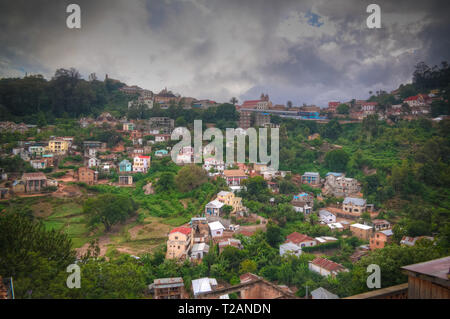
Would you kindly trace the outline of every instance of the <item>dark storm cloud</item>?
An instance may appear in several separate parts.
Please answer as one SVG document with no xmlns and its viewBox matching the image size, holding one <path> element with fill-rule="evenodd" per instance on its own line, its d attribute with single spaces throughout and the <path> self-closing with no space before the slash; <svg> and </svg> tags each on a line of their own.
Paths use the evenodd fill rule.
<svg viewBox="0 0 450 319">
<path fill-rule="evenodd" d="M 164 1 L 126 0 L 76 1 L 23 1 L 0 1 L 0 76 L 22 76 L 24 72 L 41 73 L 48 77 L 59 67 L 77 67 L 85 76 L 94 71 L 100 77 L 107 73 L 130 84 L 136 84 L 156 91 L 166 86 L 184 95 L 226 101 L 233 95 L 241 99 L 257 97 L 263 91 L 269 93 L 274 102 L 314 103 L 325 106 L 328 100 L 342 100 L 367 97 L 367 92 L 382 89 L 394 89 L 399 84 L 410 80 L 414 65 L 422 59 L 431 65 L 449 59 L 449 43 L 450 25 L 448 21 L 449 4 L 445 1 L 376 1 L 382 9 L 382 29 L 370 30 L 364 25 L 367 17 L 366 8 L 372 1 L 318 0 L 314 1 L 170 0 Z M 80 4 L 82 11 L 82 30 L 70 30 L 65 27 L 66 14 L 65 9 L 70 2 Z"/>
</svg>

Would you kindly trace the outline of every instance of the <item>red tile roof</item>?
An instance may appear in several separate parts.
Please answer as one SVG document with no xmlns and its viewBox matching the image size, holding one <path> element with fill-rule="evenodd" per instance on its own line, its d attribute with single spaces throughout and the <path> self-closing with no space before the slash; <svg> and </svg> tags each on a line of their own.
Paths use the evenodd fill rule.
<svg viewBox="0 0 450 319">
<path fill-rule="evenodd" d="M 258 104 L 256 103 L 262 102 L 266 102 L 263 100 L 246 100 L 248 101 L 244 101 L 244 103 L 240 106 L 243 107 L 255 106 Z"/>
<path fill-rule="evenodd" d="M 304 234 L 301 234 L 297 232 L 294 232 L 292 233 L 286 237 L 286 242 L 291 242 L 295 244 L 299 244 L 303 242 L 310 241 L 314 241 L 314 239 Z"/>
<path fill-rule="evenodd" d="M 336 272 L 345 270 L 346 268 L 340 264 L 339 264 L 327 259 L 319 257 L 316 257 L 311 263 L 329 271 L 334 271 Z"/>
<path fill-rule="evenodd" d="M 191 233 L 191 228 L 185 227 L 177 227 L 173 229 L 169 232 L 172 233 L 179 232 L 183 234 L 188 235 Z"/>
<path fill-rule="evenodd" d="M 420 97 L 418 96 L 411 96 L 407 98 L 403 101 L 411 101 L 416 100 Z"/>
<path fill-rule="evenodd" d="M 328 107 L 335 107 L 339 106 L 340 102 L 329 102 L 328 105 Z"/>
<path fill-rule="evenodd" d="M 224 170 L 223 174 L 227 177 L 245 177 L 247 176 L 244 171 L 239 169 L 234 169 L 236 170 Z"/>
</svg>

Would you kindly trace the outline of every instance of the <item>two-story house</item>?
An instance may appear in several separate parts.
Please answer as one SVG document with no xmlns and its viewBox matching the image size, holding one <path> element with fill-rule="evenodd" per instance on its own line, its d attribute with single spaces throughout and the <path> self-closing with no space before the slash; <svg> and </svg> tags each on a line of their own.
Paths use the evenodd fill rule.
<svg viewBox="0 0 450 319">
<path fill-rule="evenodd" d="M 234 196 L 236 195 L 232 192 L 226 191 L 222 191 L 217 194 L 217 200 L 221 202 L 225 205 L 231 206 L 234 208 L 233 209 L 230 214 L 235 214 L 240 212 L 244 210 L 245 209 L 243 205 L 242 204 L 242 198 L 240 197 Z"/>
<path fill-rule="evenodd" d="M 150 161 L 151 157 L 149 156 L 140 155 L 134 157 L 133 168 L 133 172 L 138 173 L 136 172 L 146 173 L 150 167 Z"/>
<path fill-rule="evenodd" d="M 191 246 L 191 228 L 185 227 L 176 227 L 170 231 L 168 238 L 167 245 L 166 259 L 187 259 Z"/>
</svg>

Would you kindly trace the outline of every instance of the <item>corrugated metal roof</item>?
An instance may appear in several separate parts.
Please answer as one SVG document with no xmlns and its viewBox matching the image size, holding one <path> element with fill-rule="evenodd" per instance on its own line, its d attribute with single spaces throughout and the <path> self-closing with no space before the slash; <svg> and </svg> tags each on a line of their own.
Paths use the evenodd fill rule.
<svg viewBox="0 0 450 319">
<path fill-rule="evenodd" d="M 354 227 L 359 228 L 364 230 L 368 230 L 373 228 L 370 226 L 358 223 L 356 223 L 351 225 L 350 226 L 350 227 Z"/>
<path fill-rule="evenodd" d="M 201 293 L 209 292 L 213 290 L 211 286 L 217 286 L 217 282 L 216 279 L 212 278 L 205 277 L 198 279 L 192 280 L 192 288 L 194 295 Z"/>
<path fill-rule="evenodd" d="M 183 278 L 179 277 L 174 277 L 172 278 L 163 278 L 155 279 L 153 284 L 153 288 L 169 288 L 180 287 L 184 286 L 184 283 Z"/>
<path fill-rule="evenodd" d="M 446 257 L 416 264 L 406 266 L 402 267 L 402 269 L 416 273 L 418 273 L 442 279 L 449 281 L 448 275 L 450 268 L 450 256 Z"/>
<path fill-rule="evenodd" d="M 218 221 L 213 222 L 208 224 L 209 226 L 212 231 L 216 230 L 225 229 L 225 227 Z"/>
<path fill-rule="evenodd" d="M 366 200 L 362 198 L 346 197 L 343 202 L 343 204 L 348 204 L 352 203 L 352 204 L 360 206 L 364 206 L 366 204 Z"/>
<path fill-rule="evenodd" d="M 311 295 L 313 299 L 338 299 L 340 298 L 336 295 L 332 293 L 321 287 L 319 287 L 311 292 Z"/>
</svg>

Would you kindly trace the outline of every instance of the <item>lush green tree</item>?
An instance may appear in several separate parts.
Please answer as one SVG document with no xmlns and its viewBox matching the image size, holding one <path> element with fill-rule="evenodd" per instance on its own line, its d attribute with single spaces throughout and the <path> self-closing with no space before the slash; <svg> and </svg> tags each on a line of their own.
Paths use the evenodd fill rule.
<svg viewBox="0 0 450 319">
<path fill-rule="evenodd" d="M 363 133 L 367 135 L 370 138 L 375 137 L 378 133 L 378 116 L 379 115 L 375 114 L 374 115 L 370 115 L 364 118 L 363 120 L 362 127 Z"/>
<path fill-rule="evenodd" d="M 119 222 L 123 222 L 137 211 L 137 205 L 132 198 L 125 195 L 115 194 L 102 194 L 97 197 L 87 199 L 83 206 L 83 212 L 87 214 L 90 218 L 89 223 L 94 226 L 98 223 L 102 223 L 105 227 L 105 231 L 110 231 L 113 225 Z"/>
<path fill-rule="evenodd" d="M 257 269 L 257 264 L 256 262 L 252 260 L 247 259 L 243 261 L 242 261 L 240 265 L 239 272 L 240 274 L 251 273 L 255 273 Z"/>
<path fill-rule="evenodd" d="M 284 179 L 283 180 L 279 182 L 279 192 L 282 194 L 290 194 L 298 192 L 298 187 L 292 182 L 288 180 Z"/>
<path fill-rule="evenodd" d="M 0 214 L 0 276 L 5 277 L 13 277 L 14 281 L 16 298 L 43 298 L 50 297 L 48 291 L 50 283 L 59 272 L 64 271 L 67 266 L 75 261 L 75 253 L 72 249 L 72 244 L 67 235 L 54 231 L 47 231 L 44 225 L 23 214 L 18 214 L 13 212 Z"/>
<path fill-rule="evenodd" d="M 207 182 L 208 178 L 206 172 L 200 167 L 196 165 L 188 165 L 181 168 L 175 178 L 175 182 L 180 192 L 188 192 L 193 190 L 206 182 Z"/>
<path fill-rule="evenodd" d="M 90 259 L 77 264 L 81 267 L 81 287 L 78 289 L 67 289 L 66 284 L 67 273 L 63 274 L 53 281 L 50 290 L 55 292 L 58 298 L 83 299 L 132 299 L 144 297 L 146 287 L 144 269 L 138 262 L 129 256 L 123 255 L 121 257 L 107 261 L 103 259 Z"/>
<path fill-rule="evenodd" d="M 340 104 L 337 108 L 336 110 L 338 114 L 349 114 L 349 111 L 350 107 L 346 104 Z"/>
<path fill-rule="evenodd" d="M 267 226 L 266 237 L 267 242 L 273 247 L 274 247 L 278 244 L 283 240 L 281 235 L 281 231 L 280 227 L 275 224 L 271 222 L 269 222 Z"/>
<path fill-rule="evenodd" d="M 337 172 L 345 172 L 346 170 L 347 164 L 349 160 L 349 156 L 344 150 L 340 149 L 336 149 L 327 153 L 324 160 L 325 164 L 325 165 L 329 170 Z"/>
<path fill-rule="evenodd" d="M 252 197 L 256 197 L 261 194 L 267 193 L 268 188 L 267 187 L 267 183 L 262 176 L 254 176 L 256 177 L 249 178 L 243 181 L 242 185 L 246 186 L 247 190 L 247 194 Z"/>
<path fill-rule="evenodd" d="M 163 172 L 160 176 L 157 182 L 156 181 L 155 189 L 157 193 L 165 192 L 169 192 L 175 189 L 176 188 L 174 174 L 171 172 Z"/>
<path fill-rule="evenodd" d="M 338 138 L 342 132 L 342 128 L 338 121 L 335 119 L 333 119 L 327 123 L 323 128 L 321 135 L 326 138 L 328 138 L 334 140 Z"/>
</svg>

